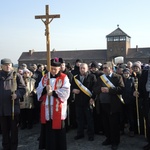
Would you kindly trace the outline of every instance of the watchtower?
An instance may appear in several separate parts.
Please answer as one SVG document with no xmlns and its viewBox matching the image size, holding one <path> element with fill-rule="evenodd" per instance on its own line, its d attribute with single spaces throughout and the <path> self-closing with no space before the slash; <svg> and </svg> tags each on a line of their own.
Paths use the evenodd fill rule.
<svg viewBox="0 0 150 150">
<path fill-rule="evenodd" d="M 125 58 L 128 53 L 128 49 L 130 48 L 130 39 L 132 38 L 119 28 L 119 25 L 117 25 L 117 29 L 112 32 L 106 36 L 107 40 L 107 60 L 109 60 L 109 61 L 115 58 L 116 57 L 121 56 Z"/>
</svg>

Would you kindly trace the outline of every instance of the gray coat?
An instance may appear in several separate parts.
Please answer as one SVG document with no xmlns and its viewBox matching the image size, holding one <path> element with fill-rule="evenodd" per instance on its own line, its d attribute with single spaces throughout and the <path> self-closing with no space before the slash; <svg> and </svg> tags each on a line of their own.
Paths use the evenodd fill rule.
<svg viewBox="0 0 150 150">
<path fill-rule="evenodd" d="M 0 116 L 11 116 L 12 114 L 12 99 L 11 94 L 12 96 L 13 76 L 13 71 L 9 72 L 6 72 L 2 70 L 0 70 Z M 17 73 L 16 76 L 16 82 L 17 86 L 16 90 L 17 98 L 13 101 L 15 101 L 14 106 L 14 114 L 18 114 L 20 113 L 20 109 L 19 100 L 25 93 L 25 86 L 24 81 L 21 75 Z"/>
</svg>

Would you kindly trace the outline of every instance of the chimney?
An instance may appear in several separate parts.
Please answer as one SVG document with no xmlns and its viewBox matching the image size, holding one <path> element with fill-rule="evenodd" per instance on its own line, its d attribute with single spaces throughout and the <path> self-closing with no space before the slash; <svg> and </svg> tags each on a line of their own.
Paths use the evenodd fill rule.
<svg viewBox="0 0 150 150">
<path fill-rule="evenodd" d="M 52 52 L 55 52 L 57 50 L 54 48 L 53 47 Z"/>
<path fill-rule="evenodd" d="M 34 49 L 30 50 L 29 49 L 29 54 L 31 57 L 32 53 L 33 55 Z"/>
<path fill-rule="evenodd" d="M 138 53 L 138 45 L 136 45 L 136 50 Z"/>
</svg>

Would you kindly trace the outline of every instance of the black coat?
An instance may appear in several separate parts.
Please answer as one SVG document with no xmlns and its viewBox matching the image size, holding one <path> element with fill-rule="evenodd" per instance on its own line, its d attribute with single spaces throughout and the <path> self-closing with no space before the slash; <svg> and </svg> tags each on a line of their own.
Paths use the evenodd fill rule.
<svg viewBox="0 0 150 150">
<path fill-rule="evenodd" d="M 145 101 L 149 96 L 149 92 L 146 91 L 146 85 L 148 77 L 148 70 L 143 70 L 138 84 L 139 85 L 138 88 L 139 86 L 138 90 L 139 88 L 140 97 L 144 99 Z"/>
<path fill-rule="evenodd" d="M 66 74 L 68 77 L 71 84 L 73 77 L 73 76 L 71 72 L 69 72 L 66 68 L 62 73 Z"/>
<path fill-rule="evenodd" d="M 2 70 L 0 72 L 0 116 L 11 116 L 12 114 L 12 96 L 11 98 L 12 93 L 11 88 L 12 90 L 13 78 L 13 71 L 12 71 L 8 73 Z M 17 89 L 15 93 L 17 94 L 17 99 L 15 99 L 14 109 L 14 113 L 17 114 L 21 113 L 20 112 L 20 108 L 19 99 L 22 98 L 22 97 L 25 93 L 26 92 L 25 87 L 24 81 L 21 75 L 17 73 L 16 81 L 17 85 Z"/>
<path fill-rule="evenodd" d="M 110 96 L 111 94 L 111 103 L 110 101 L 111 111 L 112 113 L 121 111 L 122 102 L 120 100 L 117 95 L 119 95 L 123 93 L 124 85 L 123 81 L 122 76 L 115 73 L 113 73 L 111 78 L 109 79 L 115 87 L 114 88 L 110 88 L 109 91 Z M 94 89 L 95 94 L 100 94 L 101 92 L 101 87 L 106 87 L 106 86 L 103 82 L 100 77 L 99 77 L 95 85 L 94 86 L 93 91 Z"/>
<path fill-rule="evenodd" d="M 134 89 L 134 78 L 132 77 L 131 77 L 127 78 L 128 79 L 123 78 L 124 84 L 125 86 L 123 91 L 122 96 L 126 104 L 133 103 L 135 98 L 133 95 Z"/>
<path fill-rule="evenodd" d="M 73 76 L 74 76 L 80 73 L 79 71 L 79 67 L 75 65 L 73 70 L 71 72 Z"/>
<path fill-rule="evenodd" d="M 80 93 L 79 94 L 75 94 L 75 101 L 76 105 L 85 106 L 89 105 L 89 103 L 90 97 L 86 95 L 86 94 L 82 92 L 76 84 L 74 78 L 72 81 L 71 87 L 72 91 L 74 89 L 79 89 L 80 91 Z M 87 74 L 84 79 L 83 84 L 83 85 L 91 91 L 91 93 L 93 93 L 92 98 L 95 98 L 95 96 L 93 92 L 93 88 L 93 87 L 97 80 L 95 75 L 90 73 L 87 73 Z M 80 75 L 79 73 L 77 76 L 74 77 L 80 81 Z"/>
<path fill-rule="evenodd" d="M 41 79 L 43 76 L 42 72 L 38 70 L 36 70 L 33 76 L 33 77 L 36 81 L 35 84 L 35 88 L 37 88 L 39 83 L 41 80 Z"/>
</svg>

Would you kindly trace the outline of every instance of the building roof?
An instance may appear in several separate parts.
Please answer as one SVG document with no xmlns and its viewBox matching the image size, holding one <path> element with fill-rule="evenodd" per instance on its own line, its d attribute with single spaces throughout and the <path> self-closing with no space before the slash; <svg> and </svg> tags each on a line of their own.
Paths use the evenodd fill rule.
<svg viewBox="0 0 150 150">
<path fill-rule="evenodd" d="M 40 60 L 45 60 L 46 56 L 46 52 L 44 51 L 41 51 L 37 52 L 33 52 L 30 56 L 30 53 L 28 52 L 23 52 L 18 60 L 19 61 L 27 61 Z"/>
<path fill-rule="evenodd" d="M 118 27 L 118 28 L 106 36 L 107 37 L 121 36 L 126 36 L 130 38 L 132 38 L 128 35 Z"/>
<path fill-rule="evenodd" d="M 62 57 L 64 60 L 69 59 L 67 60 L 71 59 L 69 60 L 81 58 L 86 60 L 97 59 L 102 59 L 106 58 L 106 49 L 104 50 L 99 50 L 101 49 L 94 50 L 95 49 L 91 50 L 82 50 L 66 51 L 57 51 L 51 52 L 51 56 L 54 57 Z"/>
<path fill-rule="evenodd" d="M 148 48 L 129 48 L 128 53 L 126 56 L 126 58 L 146 58 L 150 57 L 150 47 L 146 47 Z"/>
<path fill-rule="evenodd" d="M 85 60 L 89 60 L 93 59 L 94 60 L 105 59 L 107 57 L 106 50 L 107 49 L 94 49 L 92 50 L 78 50 L 64 51 L 66 50 L 58 51 L 51 51 L 51 58 L 60 57 L 58 58 L 63 58 L 65 60 L 73 60 L 81 58 Z M 31 55 L 30 52 L 23 52 L 18 60 L 19 61 L 27 61 L 42 60 L 46 60 L 46 51 L 33 51 Z"/>
</svg>

